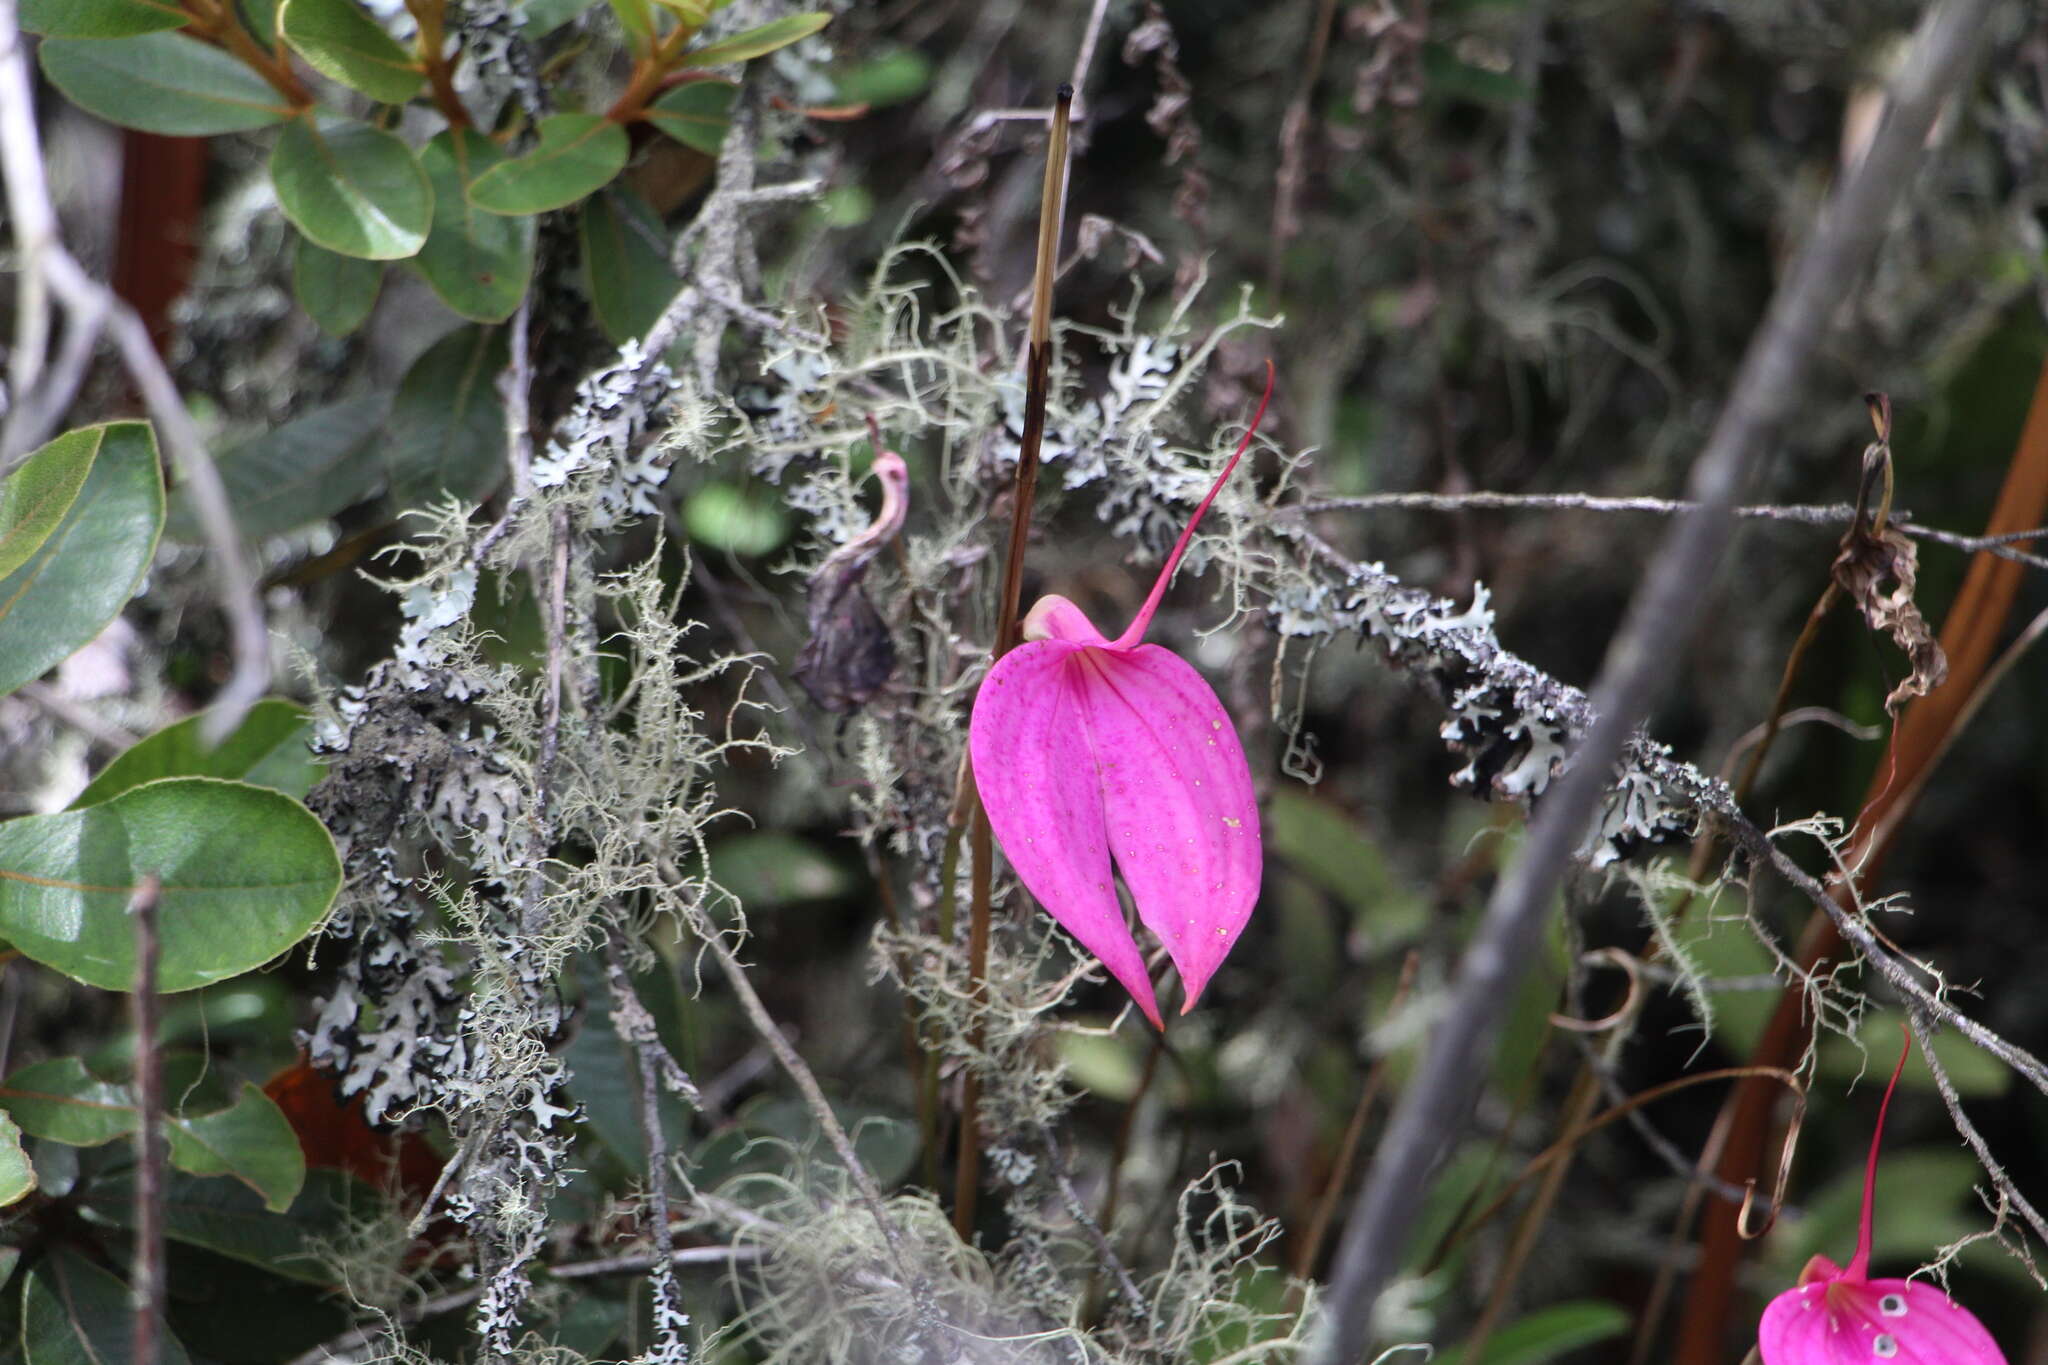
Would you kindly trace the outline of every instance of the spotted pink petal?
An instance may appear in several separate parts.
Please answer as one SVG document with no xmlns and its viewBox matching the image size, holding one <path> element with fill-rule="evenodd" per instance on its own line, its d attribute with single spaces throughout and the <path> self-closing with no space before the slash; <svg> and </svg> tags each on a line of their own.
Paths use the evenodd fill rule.
<svg viewBox="0 0 2048 1365">
<path fill-rule="evenodd" d="M 1945 1365 L 2005 1365 L 2005 1358 L 1988 1332 L 1972 1314 L 1930 1283 L 1898 1279 L 1854 1280 L 1844 1277 L 1811 1282 L 1779 1294 L 1767 1307 L 1759 1327 L 1759 1348 L 1764 1365 Z"/>
</svg>

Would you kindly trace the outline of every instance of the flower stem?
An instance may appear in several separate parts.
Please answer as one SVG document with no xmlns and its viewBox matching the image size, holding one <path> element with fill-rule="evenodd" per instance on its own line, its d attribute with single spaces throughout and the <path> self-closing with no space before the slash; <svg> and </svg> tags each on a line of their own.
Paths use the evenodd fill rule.
<svg viewBox="0 0 2048 1365">
<path fill-rule="evenodd" d="M 1011 534 L 998 608 L 998 622 L 992 654 L 997 661 L 1017 642 L 1023 563 L 1034 495 L 1049 387 L 1051 299 L 1064 197 L 1068 137 L 1073 88 L 1063 83 L 1058 92 L 1051 119 L 1028 342 L 1026 403 L 1013 496 Z M 973 1019 L 970 1029 L 970 1062 L 963 1087 L 959 1157 L 956 1171 L 954 1224 L 961 1241 L 971 1240 L 978 1183 L 980 1084 L 976 1068 L 987 1035 L 984 1008 L 992 881 L 992 837 L 986 813 L 976 799 L 971 817 L 970 848 L 972 863 L 969 982 Z"/>
</svg>

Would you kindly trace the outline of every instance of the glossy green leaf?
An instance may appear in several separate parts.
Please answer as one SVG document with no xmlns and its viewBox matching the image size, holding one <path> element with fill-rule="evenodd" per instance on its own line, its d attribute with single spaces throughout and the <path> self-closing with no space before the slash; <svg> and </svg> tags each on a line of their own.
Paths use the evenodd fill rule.
<svg viewBox="0 0 2048 1365">
<path fill-rule="evenodd" d="M 316 70 L 341 84 L 383 103 L 402 104 L 421 91 L 424 78 L 420 65 L 354 0 L 284 0 L 277 10 L 276 24 L 285 41 Z"/>
<path fill-rule="evenodd" d="M 671 235 L 656 213 L 636 194 L 618 185 L 592 196 L 584 205 L 579 220 L 579 237 L 589 299 L 606 336 L 615 344 L 645 335 L 682 284 L 669 265 Z"/>
<path fill-rule="evenodd" d="M 500 484 L 507 471 L 505 413 L 495 383 L 508 362 L 508 347 L 503 329 L 471 326 L 458 329 L 434 344 L 414 364 L 399 386 L 383 444 L 394 502 L 402 510 L 419 508 L 451 495 L 470 503 L 479 502 Z"/>
<path fill-rule="evenodd" d="M 293 120 L 279 137 L 268 166 L 282 212 L 307 238 L 336 253 L 375 260 L 398 259 L 414 255 L 423 244 L 432 218 L 433 192 L 425 174 L 407 146 L 398 138 L 366 124 L 337 119 L 320 122 L 304 117 Z"/>
<path fill-rule="evenodd" d="M 109 990 L 130 989 L 134 980 L 134 926 L 127 907 L 143 877 L 153 874 L 162 880 L 158 911 L 161 945 L 160 990 L 191 990 L 258 967 L 297 943 L 321 921 L 340 886 L 340 863 L 326 829 L 299 803 L 268 789 L 210 778 L 175 778 L 148 783 L 87 809 L 19 818 L 0 825 L 0 934 L 25 955 L 73 978 Z"/>
<path fill-rule="evenodd" d="M 202 1178 L 174 1171 L 165 1182 L 163 1209 L 166 1236 L 175 1241 L 194 1245 L 297 1281 L 330 1286 L 334 1275 L 319 1255 L 322 1247 L 333 1245 L 347 1233 L 352 1215 L 357 1221 L 376 1211 L 379 1198 L 365 1186 L 336 1170 L 308 1169 L 303 1188 L 283 1214 L 272 1212 L 254 1190 L 237 1181 Z M 97 1221 L 124 1228 L 134 1224 L 132 1175 L 95 1180 L 82 1204 Z"/>
<path fill-rule="evenodd" d="M 498 323 L 511 317 L 525 293 L 534 263 L 535 225 L 531 216 L 507 216 L 480 210 L 468 199 L 468 186 L 479 174 L 505 159 L 491 139 L 472 129 L 449 129 L 434 137 L 419 154 L 434 193 L 434 218 L 426 243 L 410 263 L 454 312 L 475 322 Z"/>
<path fill-rule="evenodd" d="M 84 439 L 98 448 L 83 484 L 56 526 L 11 573 L 0 579 L 0 696 L 30 681 L 90 641 L 114 618 L 136 590 L 150 563 L 164 519 L 164 497 L 153 432 L 144 422 L 115 422 L 67 434 L 52 445 Z"/>
<path fill-rule="evenodd" d="M 304 1185 L 306 1166 L 299 1140 L 282 1110 L 258 1087 L 246 1082 L 232 1107 L 204 1116 L 174 1118 L 166 1125 L 171 1160 L 176 1167 L 199 1177 L 229 1176 L 255 1189 L 272 1212 L 282 1213 L 290 1207 Z"/>
<path fill-rule="evenodd" d="M 20 0 L 18 19 L 23 31 L 56 38 L 108 39 L 164 31 L 184 27 L 192 17 L 175 4 L 162 0 Z"/>
<path fill-rule="evenodd" d="M 1462 1350 L 1453 1358 L 1458 1365 L 1542 1365 L 1627 1332 L 1631 1322 L 1629 1314 L 1615 1305 L 1602 1302 L 1584 1301 L 1554 1305 L 1531 1314 L 1497 1330 L 1475 1362 L 1468 1362 Z"/>
<path fill-rule="evenodd" d="M 13 1072 L 0 1087 L 0 1102 L 23 1131 L 35 1137 L 79 1147 L 98 1146 L 134 1132 L 137 1117 L 129 1086 L 104 1080 L 92 1073 L 78 1057 L 62 1057 L 35 1063 Z"/>
<path fill-rule="evenodd" d="M 647 108 L 644 117 L 660 131 L 679 142 L 710 155 L 718 154 L 730 122 L 730 113 L 738 87 L 720 80 L 695 80 L 675 87 L 665 92 Z"/>
<path fill-rule="evenodd" d="M 25 1197 L 36 1188 L 37 1178 L 32 1164 L 22 1146 L 22 1131 L 11 1118 L 0 1114 L 0 1207 L 10 1205 Z"/>
<path fill-rule="evenodd" d="M 686 67 L 703 67 L 748 61 L 787 46 L 821 30 L 832 20 L 829 14 L 811 13 L 783 17 L 721 41 L 688 51 L 679 65 Z"/>
<path fill-rule="evenodd" d="M 612 180 L 625 167 L 630 142 L 623 127 L 595 114 L 565 113 L 548 117 L 539 124 L 539 146 L 522 157 L 504 161 L 479 174 L 469 185 L 469 202 L 489 212 L 508 215 L 532 214 L 559 209 L 586 197 Z"/>
<path fill-rule="evenodd" d="M 104 438 L 104 428 L 85 428 L 65 433 L 36 451 L 0 484 L 0 579 L 21 566 L 58 526 L 83 487 Z"/>
<path fill-rule="evenodd" d="M 349 399 L 314 410 L 226 453 L 217 462 L 240 533 L 250 540 L 272 535 L 327 517 L 370 496 L 383 482 L 383 464 L 370 446 L 388 411 L 383 396 Z M 181 540 L 200 540 L 197 520 L 183 497 L 174 504 L 169 530 Z"/>
<path fill-rule="evenodd" d="M 120 126 L 172 136 L 208 136 L 252 129 L 280 121 L 292 112 L 283 96 L 245 65 L 220 49 L 178 33 L 162 32 L 112 39 L 53 38 L 41 43 L 38 56 L 46 76 L 71 100 L 89 112 Z"/>
<path fill-rule="evenodd" d="M 293 267 L 293 289 L 296 300 L 323 332 L 339 339 L 357 330 L 372 312 L 381 288 L 383 266 L 378 262 L 332 252 L 302 237 L 297 239 Z"/>
<path fill-rule="evenodd" d="M 116 756 L 72 803 L 72 810 L 95 805 L 145 783 L 169 777 L 209 777 L 242 781 L 302 799 L 324 770 L 307 748 L 313 727 L 305 711 L 293 703 L 269 698 L 256 703 L 233 732 L 210 748 L 201 737 L 205 716 L 194 715 L 155 732 Z"/>
<path fill-rule="evenodd" d="M 24 1279 L 20 1343 L 27 1365 L 129 1365 L 137 1359 L 133 1353 L 133 1313 L 126 1284 L 73 1250 L 61 1246 L 35 1265 Z M 190 1365 L 183 1347 L 165 1326 L 158 1325 L 156 1365 Z"/>
</svg>

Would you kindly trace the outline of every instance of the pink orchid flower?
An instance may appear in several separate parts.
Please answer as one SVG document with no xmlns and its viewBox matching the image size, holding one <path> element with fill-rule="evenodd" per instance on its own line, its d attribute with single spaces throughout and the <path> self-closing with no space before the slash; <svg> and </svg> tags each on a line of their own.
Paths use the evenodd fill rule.
<svg viewBox="0 0 2048 1365">
<path fill-rule="evenodd" d="M 1262 847 L 1256 797 L 1240 741 L 1221 702 L 1192 666 L 1164 648 L 1141 642 L 1196 526 L 1247 448 L 1273 391 L 1270 366 L 1267 387 L 1252 424 L 1175 544 L 1134 622 L 1114 641 L 1103 636 L 1076 605 L 1061 596 L 1045 596 L 1027 613 L 1023 643 L 997 661 L 978 691 L 970 722 L 970 752 L 975 779 L 993 833 L 1025 887 L 1127 990 L 1155 1027 L 1163 1026 L 1146 965 L 1122 911 L 1112 879 L 1112 855 L 1145 925 L 1163 942 L 1184 984 L 1184 1014 L 1195 1002 L 1247 922 L 1262 880 Z"/>
<path fill-rule="evenodd" d="M 1800 1273 L 1798 1284 L 1770 1301 L 1759 1325 L 1759 1352 L 1765 1365 L 1865 1365 L 1892 1360 L 1900 1365 L 2005 1365 L 2005 1357 L 1978 1319 L 1937 1287 L 1924 1281 L 1867 1278 L 1871 1254 L 1873 1189 L 1886 1110 L 1910 1052 L 1909 1038 L 1884 1096 L 1867 1161 L 1858 1246 L 1846 1269 L 1817 1254 Z"/>
</svg>

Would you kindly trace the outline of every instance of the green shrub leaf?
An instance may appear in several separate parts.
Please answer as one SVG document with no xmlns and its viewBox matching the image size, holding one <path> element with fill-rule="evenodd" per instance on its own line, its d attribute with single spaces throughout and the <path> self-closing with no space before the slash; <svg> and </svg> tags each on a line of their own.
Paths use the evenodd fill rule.
<svg viewBox="0 0 2048 1365">
<path fill-rule="evenodd" d="M 36 1189 L 37 1181 L 33 1166 L 21 1144 L 22 1132 L 11 1118 L 0 1114 L 0 1208 L 15 1203 Z"/>
<path fill-rule="evenodd" d="M 231 1176 L 257 1192 L 271 1212 L 284 1213 L 297 1197 L 305 1181 L 306 1167 L 301 1143 L 280 1107 L 258 1087 L 246 1081 L 232 1106 L 216 1113 L 192 1118 L 173 1116 L 166 1125 L 170 1158 L 175 1167 L 200 1177 Z"/>
<path fill-rule="evenodd" d="M 208 136 L 258 128 L 282 120 L 292 112 L 282 96 L 240 61 L 219 49 L 172 31 L 109 39 L 51 38 L 40 45 L 39 58 L 46 76 L 69 98 L 87 111 L 120 126 L 172 136 Z"/>
<path fill-rule="evenodd" d="M 80 981 L 109 990 L 129 990 L 134 982 L 134 925 L 126 908 L 145 875 L 159 877 L 160 989 L 169 993 L 201 987 L 258 967 L 297 943 L 319 923 L 340 887 L 340 865 L 328 831 L 302 805 L 279 793 L 244 783 L 194 777 L 154 781 L 82 810 L 19 818 L 0 825 L 0 933 L 28 957 Z"/>
<path fill-rule="evenodd" d="M 270 171 L 282 211 L 305 236 L 321 246 L 344 255 L 378 260 L 413 256 L 423 244 L 432 218 L 433 192 L 425 174 L 407 146 L 395 136 L 362 123 L 336 119 L 317 123 L 309 116 L 296 119 L 283 131 L 270 158 Z"/>
<path fill-rule="evenodd" d="M 0 583 L 0 696 L 32 680 L 93 639 L 129 600 L 150 564 L 164 519 L 164 497 L 153 432 L 144 422 L 115 422 L 81 429 L 58 439 L 32 459 L 60 447 L 65 462 L 85 459 L 84 446 L 92 446 L 91 468 L 57 524 Z"/>
<path fill-rule="evenodd" d="M 1467 1361 L 1462 1351 L 1454 1358 L 1459 1365 L 1542 1365 L 1626 1332 L 1632 1321 L 1627 1313 L 1610 1302 L 1582 1301 L 1556 1305 L 1531 1314 L 1496 1331 L 1477 1361 Z"/>
<path fill-rule="evenodd" d="M 539 145 L 525 156 L 501 162 L 478 175 L 469 185 L 469 202 L 491 213 L 510 215 L 533 214 L 561 208 L 582 199 L 611 181 L 625 166 L 630 144 L 624 128 L 600 116 L 567 112 L 548 117 L 539 124 Z"/>
<path fill-rule="evenodd" d="M 383 268 L 380 262 L 334 253 L 302 237 L 297 239 L 293 267 L 293 287 L 296 300 L 323 332 L 336 338 L 348 336 L 363 324 L 375 305 L 380 290 Z"/>
<path fill-rule="evenodd" d="M 535 226 L 531 216 L 510 216 L 482 211 L 468 199 L 470 182 L 505 159 L 491 139 L 472 129 L 449 129 L 431 139 L 419 156 L 434 193 L 434 216 L 427 240 L 411 264 L 449 308 L 473 322 L 498 323 L 510 318 L 525 292 L 534 264 Z"/>
<path fill-rule="evenodd" d="M 831 20 L 830 14 L 810 13 L 784 17 L 718 42 L 689 51 L 678 65 L 685 67 L 703 67 L 748 61 L 794 43 L 823 29 Z"/>
<path fill-rule="evenodd" d="M 192 17 L 176 5 L 157 0 L 20 0 L 18 21 L 24 31 L 55 38 L 110 39 L 182 28 Z"/>
<path fill-rule="evenodd" d="M 351 1211 L 358 1220 L 378 1208 L 379 1200 L 364 1186 L 338 1171 L 317 1168 L 307 1171 L 303 1188 L 282 1215 L 272 1212 L 254 1191 L 240 1182 L 201 1178 L 179 1173 L 168 1178 L 162 1203 L 166 1237 L 262 1268 L 274 1274 L 315 1285 L 332 1285 L 333 1274 L 319 1254 L 336 1243 L 349 1230 Z M 132 1175 L 96 1180 L 82 1202 L 97 1218 L 122 1228 L 134 1225 Z"/>
<path fill-rule="evenodd" d="M 72 803 L 72 810 L 95 805 L 145 783 L 171 777 L 209 777 L 241 781 L 280 792 L 295 799 L 303 797 L 324 770 L 307 748 L 312 726 L 304 710 L 291 702 L 268 698 L 253 705 L 237 728 L 217 745 L 209 747 L 201 737 L 204 715 L 194 715 L 157 731 L 116 756 Z"/>
<path fill-rule="evenodd" d="M 484 499 L 505 476 L 505 412 L 494 383 L 507 362 L 507 343 L 502 329 L 474 326 L 459 328 L 430 347 L 414 364 L 399 387 L 383 445 L 390 472 L 392 498 L 400 509 L 420 508 L 449 494 L 471 503 Z"/>
<path fill-rule="evenodd" d="M 730 121 L 730 111 L 737 93 L 737 87 L 720 80 L 695 80 L 675 87 L 665 92 L 647 108 L 644 117 L 664 134 L 697 150 L 713 155 L 718 154 Z"/>
<path fill-rule="evenodd" d="M 34 453 L 0 484 L 0 579 L 21 566 L 50 537 L 82 489 L 104 438 L 104 428 L 85 428 L 63 434 Z"/>
<path fill-rule="evenodd" d="M 236 448 L 217 460 L 239 531 L 250 540 L 276 534 L 331 515 L 369 496 L 383 481 L 383 464 L 368 447 L 380 428 L 387 410 L 383 397 L 372 396 L 347 400 L 314 410 Z M 182 497 L 173 508 L 169 531 L 176 539 L 199 540 L 198 519 Z"/>
<path fill-rule="evenodd" d="M 418 63 L 353 0 L 284 0 L 277 10 L 277 26 L 285 41 L 318 71 L 341 84 L 383 103 L 401 104 L 420 92 L 424 74 Z"/>
<path fill-rule="evenodd" d="M 584 205 L 578 226 L 588 295 L 603 331 L 614 344 L 645 335 L 681 286 L 669 263 L 671 235 L 657 214 L 638 195 L 621 187 L 614 187 L 591 197 Z"/>
<path fill-rule="evenodd" d="M 78 1057 L 63 1057 L 32 1064 L 13 1072 L 0 1087 L 0 1099 L 15 1123 L 31 1136 L 84 1148 L 101 1145 L 134 1132 L 137 1115 L 129 1087 L 97 1078 Z"/>
<path fill-rule="evenodd" d="M 40 1262 L 24 1277 L 20 1342 L 26 1365 L 139 1365 L 133 1352 L 133 1315 L 128 1286 L 75 1251 L 60 1247 Z M 186 1351 L 167 1327 L 158 1324 L 156 1365 L 190 1365 Z"/>
</svg>

